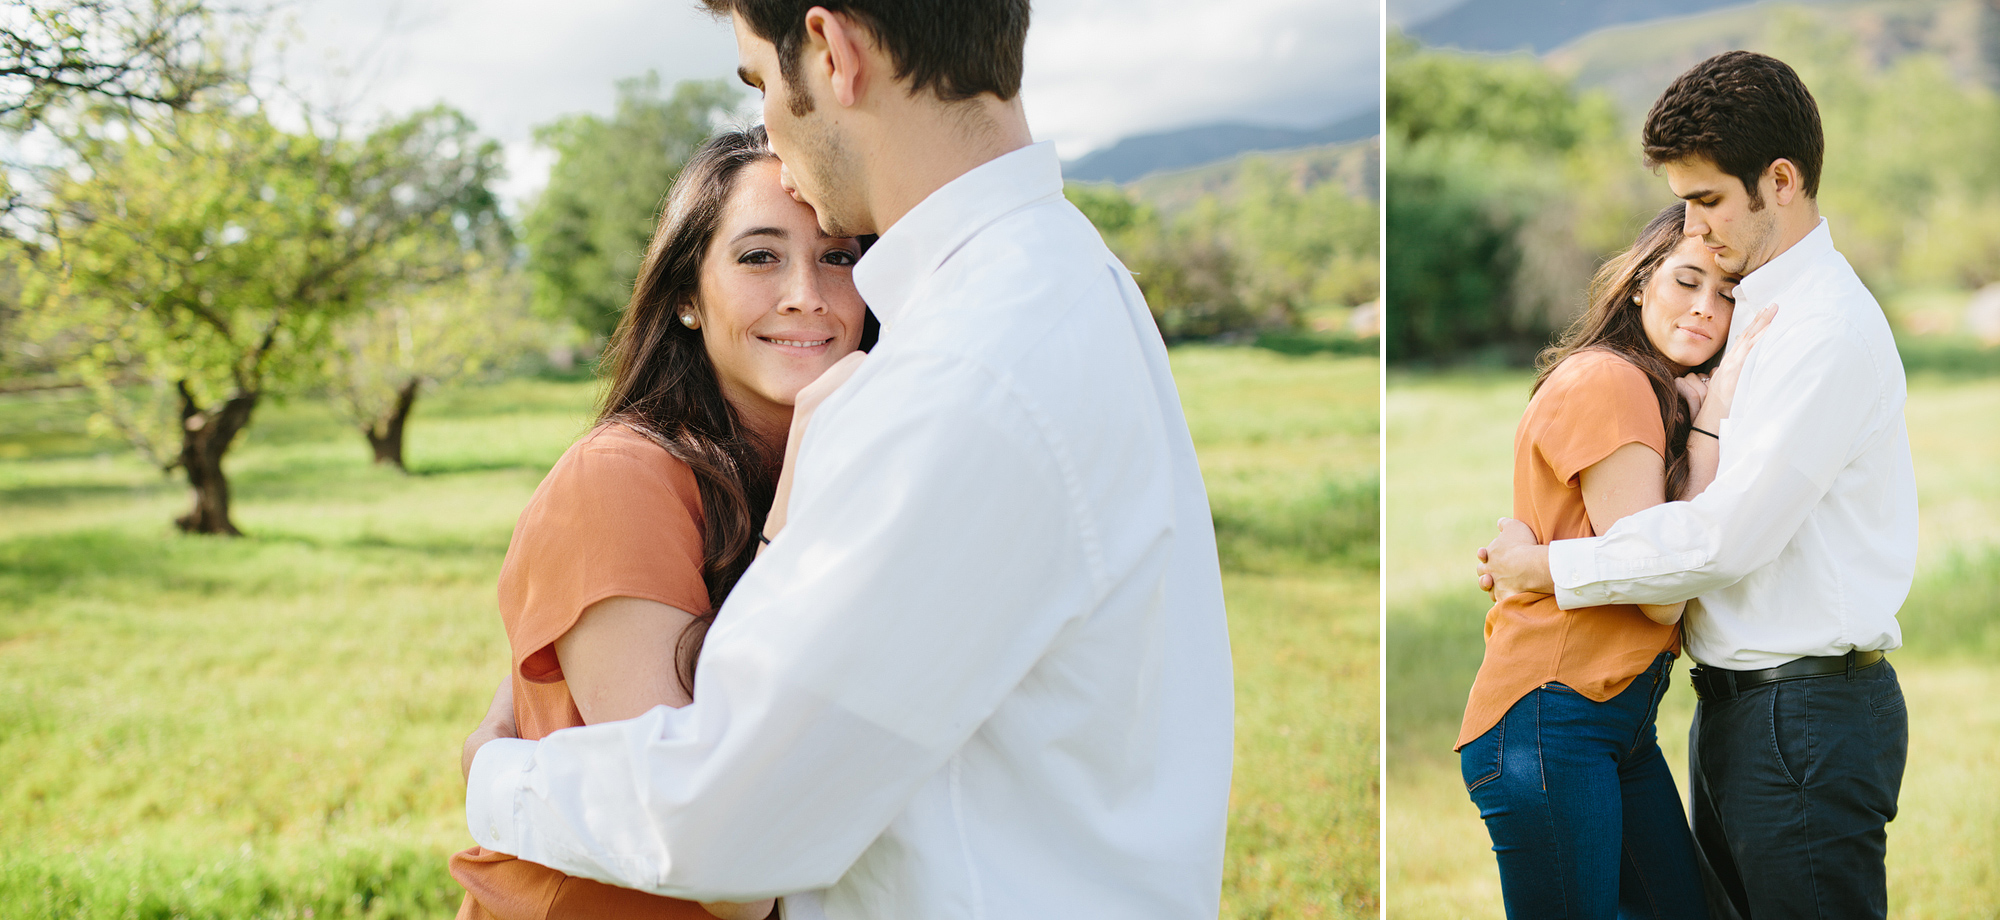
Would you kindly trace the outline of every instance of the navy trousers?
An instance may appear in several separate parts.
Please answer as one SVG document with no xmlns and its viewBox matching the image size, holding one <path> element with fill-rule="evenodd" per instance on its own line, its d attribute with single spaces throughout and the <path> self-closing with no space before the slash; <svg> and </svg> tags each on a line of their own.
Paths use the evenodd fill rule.
<svg viewBox="0 0 2000 920">
<path fill-rule="evenodd" d="M 1894 670 L 1886 660 L 1854 672 L 1753 687 L 1732 699 L 1700 701 L 1689 735 L 1692 826 L 1712 915 L 1723 920 L 1779 920 L 1783 918 L 1886 918 L 1886 823 L 1895 817 L 1908 746 L 1906 705 Z"/>
</svg>

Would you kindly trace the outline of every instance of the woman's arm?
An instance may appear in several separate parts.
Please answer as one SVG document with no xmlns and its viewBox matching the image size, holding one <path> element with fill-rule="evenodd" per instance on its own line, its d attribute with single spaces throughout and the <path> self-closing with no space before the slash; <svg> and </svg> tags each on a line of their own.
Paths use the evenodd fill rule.
<svg viewBox="0 0 2000 920">
<path fill-rule="evenodd" d="M 1620 519 L 1637 511 L 1660 504 L 1665 500 L 1665 471 L 1663 458 L 1646 445 L 1634 442 L 1625 444 L 1579 474 L 1579 482 L 1586 510 L 1596 533 L 1602 534 Z M 1684 611 L 1686 601 L 1665 605 L 1639 605 L 1642 612 L 1655 622 L 1667 624 L 1677 623 Z"/>
<path fill-rule="evenodd" d="M 1688 500 L 1702 493 L 1715 480 L 1719 467 L 1720 449 L 1719 436 L 1722 420 L 1729 417 L 1735 390 L 1744 364 L 1759 337 L 1774 319 L 1779 306 L 1773 304 L 1760 311 L 1739 341 L 1729 348 L 1712 376 L 1705 380 L 1684 378 L 1677 383 L 1682 396 L 1689 403 L 1694 428 L 1688 438 L 1689 476 L 1677 500 Z"/>
<path fill-rule="evenodd" d="M 585 609 L 575 624 L 554 643 L 563 678 L 586 724 L 631 719 L 663 704 L 678 708 L 691 701 L 674 670 L 681 633 L 695 618 L 693 614 L 656 601 L 620 596 L 596 602 Z"/>
<path fill-rule="evenodd" d="M 857 351 L 846 355 L 800 391 L 795 398 L 794 413 L 787 440 L 781 472 L 764 529 L 766 540 L 775 537 L 784 527 L 798 452 L 810 419 L 820 404 L 851 377 L 866 358 L 866 353 Z M 761 555 L 763 548 L 761 544 L 757 551 Z"/>
<path fill-rule="evenodd" d="M 691 702 L 676 673 L 680 637 L 695 615 L 656 601 L 620 596 L 599 601 L 586 608 L 574 626 L 554 643 L 564 679 L 586 725 L 634 718 L 662 704 L 677 708 Z M 720 920 L 764 920 L 774 909 L 773 898 L 754 902 L 712 902 L 701 905 Z"/>
</svg>

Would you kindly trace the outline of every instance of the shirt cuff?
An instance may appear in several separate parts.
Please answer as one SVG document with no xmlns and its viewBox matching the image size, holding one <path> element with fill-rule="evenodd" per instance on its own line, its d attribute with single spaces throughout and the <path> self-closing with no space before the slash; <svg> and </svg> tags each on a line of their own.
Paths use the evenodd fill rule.
<svg viewBox="0 0 2000 920">
<path fill-rule="evenodd" d="M 467 779 L 466 814 L 469 829 L 476 842 L 486 849 L 517 856 L 522 855 L 519 829 L 515 826 L 516 800 L 523 784 L 520 777 L 532 767 L 538 743 L 519 739 L 496 739 L 485 744 L 477 751 Z"/>
<path fill-rule="evenodd" d="M 1547 558 L 1558 607 L 1566 611 L 1606 603 L 1587 589 L 1599 580 L 1595 549 L 1603 541 L 1602 537 L 1555 540 L 1548 544 Z"/>
</svg>

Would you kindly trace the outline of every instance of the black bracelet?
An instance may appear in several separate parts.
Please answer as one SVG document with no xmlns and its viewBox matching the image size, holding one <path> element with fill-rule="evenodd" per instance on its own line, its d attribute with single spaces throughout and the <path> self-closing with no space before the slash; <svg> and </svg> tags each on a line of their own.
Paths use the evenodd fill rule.
<svg viewBox="0 0 2000 920">
<path fill-rule="evenodd" d="M 1691 425 L 1691 430 L 1698 433 L 1706 435 L 1719 441 L 1719 435 Z"/>
<path fill-rule="evenodd" d="M 760 531 L 760 532 L 757 536 L 758 541 L 768 546 L 771 542 L 770 538 Z"/>
</svg>

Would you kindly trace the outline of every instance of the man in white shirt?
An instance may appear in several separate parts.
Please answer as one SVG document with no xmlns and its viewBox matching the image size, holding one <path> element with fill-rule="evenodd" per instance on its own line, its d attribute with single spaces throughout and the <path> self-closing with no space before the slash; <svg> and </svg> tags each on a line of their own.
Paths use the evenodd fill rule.
<svg viewBox="0 0 2000 920">
<path fill-rule="evenodd" d="M 1063 199 L 1059 162 L 1050 144 L 1032 144 L 1018 98 L 1027 0 L 928 3 L 708 0 L 735 21 L 744 80 L 763 91 L 766 125 L 792 185 L 832 235 L 882 234 L 854 271 L 854 283 L 883 323 L 879 344 L 851 380 L 819 406 L 804 441 L 782 530 L 734 589 L 706 640 L 691 706 L 555 733 L 539 742 L 501 739 L 480 746 L 468 777 L 467 821 L 482 846 L 611 884 L 702 901 L 744 901 L 783 894 L 785 917 L 926 920 L 1072 917 L 1212 920 L 1218 909 L 1232 746 L 1231 671 L 1210 513 L 1163 346 L 1139 292 L 1085 218 Z"/>
<path fill-rule="evenodd" d="M 1686 233 L 1707 242 L 1724 270 L 1747 273 L 1737 288 L 1732 341 L 1769 305 L 1779 305 L 1775 318 L 1748 355 L 1729 414 L 1718 432 L 1721 452 L 1719 475 L 1700 496 L 1629 515 L 1598 537 L 1540 545 L 1520 522 L 1503 521 L 1502 535 L 1482 552 L 1481 582 L 1498 596 L 1524 591 L 1553 592 L 1564 610 L 1613 603 L 1663 604 L 1693 598 L 1685 619 L 1685 649 L 1699 665 L 1691 674 L 1700 698 L 1690 736 L 1691 821 L 1714 916 L 1727 917 L 1886 917 L 1885 824 L 1894 817 L 1907 748 L 1907 719 L 1896 675 L 1882 655 L 1902 643 L 1897 615 L 1912 582 L 1917 542 L 1917 499 L 1904 418 L 1905 378 L 1886 317 L 1833 244 L 1815 203 L 1823 145 L 1817 107 L 1792 68 L 1764 55 L 1733 51 L 1707 60 L 1677 79 L 1653 107 L 1644 130 L 1646 156 L 1687 204 Z"/>
</svg>

